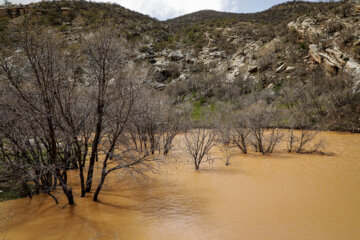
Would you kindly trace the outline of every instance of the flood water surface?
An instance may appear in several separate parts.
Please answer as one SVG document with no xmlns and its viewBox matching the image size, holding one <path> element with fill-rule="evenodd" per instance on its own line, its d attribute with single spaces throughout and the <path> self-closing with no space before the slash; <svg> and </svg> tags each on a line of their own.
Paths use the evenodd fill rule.
<svg viewBox="0 0 360 240">
<path fill-rule="evenodd" d="M 57 206 L 50 197 L 42 195 L 36 196 L 31 200 L 26 198 L 0 203 L 0 214 L 7 219 L 0 230 L 0 238 L 5 237 L 12 240 L 69 239 L 171 240 L 235 240 L 239 239 L 254 240 L 298 240 L 352 240 L 360 238 L 360 135 L 344 133 L 321 133 L 326 142 L 325 151 L 331 155 L 286 154 L 285 146 L 280 146 L 272 156 L 261 156 L 254 152 L 244 155 L 235 149 L 230 166 L 225 166 L 220 148 L 215 149 L 212 156 L 219 158 L 212 164 L 204 163 L 197 173 L 185 154 L 179 149 L 174 151 L 167 164 L 160 165 L 160 172 L 142 180 L 124 179 L 113 175 L 100 195 L 100 203 L 91 202 L 91 195 L 82 200 L 79 196 L 78 186 L 74 185 L 76 206 L 72 207 L 65 205 L 66 201 L 61 198 L 61 203 Z"/>
</svg>

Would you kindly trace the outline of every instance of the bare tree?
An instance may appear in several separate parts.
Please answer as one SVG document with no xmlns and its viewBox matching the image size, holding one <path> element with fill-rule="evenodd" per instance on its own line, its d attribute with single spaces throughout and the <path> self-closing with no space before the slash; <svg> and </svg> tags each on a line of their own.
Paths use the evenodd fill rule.
<svg viewBox="0 0 360 240">
<path fill-rule="evenodd" d="M 94 194 L 93 200 L 98 201 L 98 196 L 101 190 L 107 176 L 112 172 L 119 170 L 134 171 L 132 172 L 142 173 L 145 169 L 152 167 L 146 163 L 153 160 L 154 158 L 150 156 L 150 152 L 146 151 L 139 151 L 134 145 L 129 134 L 126 134 L 126 129 L 131 118 L 133 104 L 136 97 L 135 95 L 131 96 L 127 95 L 122 97 L 122 103 L 114 105 L 113 116 L 111 120 L 106 127 L 109 131 L 105 133 L 102 145 L 99 149 L 105 156 L 103 162 L 100 181 Z M 130 98 L 130 102 L 126 102 L 129 100 Z"/>
<path fill-rule="evenodd" d="M 246 155 L 248 151 L 247 146 L 248 138 L 250 131 L 248 125 L 248 120 L 246 114 L 243 112 L 237 112 L 239 113 L 235 113 L 232 117 L 231 125 L 232 125 L 231 135 L 231 139 L 234 144 Z"/>
<path fill-rule="evenodd" d="M 82 47 L 86 59 L 86 63 L 85 67 L 88 71 L 88 81 L 94 86 L 93 93 L 93 98 L 95 102 L 96 109 L 94 114 L 95 120 L 94 138 L 92 141 L 88 172 L 86 183 L 86 192 L 90 192 L 92 185 L 95 161 L 98 159 L 98 150 L 103 132 L 104 117 L 108 109 L 109 102 L 114 101 L 108 91 L 113 90 L 113 83 L 118 79 L 127 56 L 127 49 L 124 41 L 121 41 L 117 36 L 116 30 L 109 27 L 100 28 L 100 29 L 87 38 L 84 39 Z"/>
<path fill-rule="evenodd" d="M 35 181 L 37 186 L 42 186 L 44 191 L 50 194 L 50 188 L 55 188 L 58 180 L 70 204 L 74 203 L 72 190 L 67 183 L 67 171 L 73 162 L 67 157 L 71 149 L 58 125 L 58 104 L 57 93 L 62 92 L 64 88 L 63 84 L 68 83 L 67 72 L 69 62 L 62 50 L 61 38 L 55 34 L 50 35 L 46 30 L 34 31 L 23 28 L 20 33 L 16 47 L 23 52 L 17 55 L 9 49 L 2 49 L 0 59 L 1 77 L 8 94 L 7 100 L 2 101 L 2 115 L 10 117 L 2 123 L 11 125 L 10 119 L 16 124 L 17 128 L 14 132 L 8 130 L 4 124 L 2 128 L 2 157 L 10 166 L 16 161 L 16 165 L 29 173 L 25 181 L 30 179 Z"/>
<path fill-rule="evenodd" d="M 232 120 L 233 116 L 232 109 L 227 105 L 223 106 L 221 106 L 219 111 L 216 117 L 216 122 L 215 122 L 217 138 L 218 142 L 220 142 L 223 149 L 225 153 L 225 162 L 226 166 L 230 165 L 230 160 L 232 155 L 231 152 L 231 144 L 233 141 L 233 129 Z"/>
<path fill-rule="evenodd" d="M 160 148 L 163 150 L 163 154 L 166 155 L 169 153 L 173 146 L 173 141 L 178 134 L 184 129 L 185 121 L 185 117 L 187 113 L 186 109 L 181 107 L 175 107 L 172 103 L 169 98 L 164 98 L 161 102 L 161 113 L 162 111 L 161 118 L 161 144 Z"/>
<path fill-rule="evenodd" d="M 264 155 L 272 153 L 279 142 L 282 139 L 283 135 L 280 129 L 277 127 L 279 123 L 279 113 L 275 109 L 270 106 L 268 106 L 264 103 L 260 102 L 253 105 L 247 110 L 248 122 L 250 131 L 252 136 L 251 144 L 256 148 L 254 149 Z"/>
<path fill-rule="evenodd" d="M 302 84 L 297 84 L 296 86 L 288 87 L 290 86 L 285 87 L 282 90 L 281 104 L 286 107 L 286 117 L 287 121 L 286 124 L 289 129 L 287 139 L 288 144 L 287 146 L 287 150 L 290 154 L 295 149 L 296 153 L 301 153 L 305 151 L 304 148 L 312 142 L 315 138 L 318 133 L 315 129 L 311 120 L 311 116 L 308 112 L 310 106 L 301 101 L 305 93 Z M 310 151 L 317 151 L 321 145 L 320 142 L 315 144 L 316 147 Z M 301 129 L 299 137 L 293 129 Z"/>
<path fill-rule="evenodd" d="M 134 111 L 136 112 L 135 116 L 132 120 L 129 130 L 132 142 L 137 149 L 144 152 L 149 151 L 154 154 L 156 150 L 163 150 L 164 155 L 167 155 L 171 149 L 174 138 L 179 134 L 183 127 L 185 112 L 183 108 L 174 106 L 172 100 L 167 96 L 145 89 L 147 90 L 142 89 L 136 102 Z"/>
<path fill-rule="evenodd" d="M 164 123 L 162 131 L 162 138 L 161 136 L 163 152 L 164 155 L 168 155 L 168 154 L 173 147 L 173 141 L 177 135 L 181 132 L 182 128 L 182 123 L 181 116 L 175 112 L 177 111 L 175 110 L 174 109 L 175 113 L 171 114 L 167 114 L 167 118 Z"/>
<path fill-rule="evenodd" d="M 298 108 L 296 109 L 291 109 L 288 114 L 289 122 L 288 121 L 289 126 L 287 143 L 288 141 L 287 149 L 289 153 L 293 152 L 294 147 L 296 149 L 296 153 L 300 153 L 304 151 L 304 148 L 312 142 L 319 132 L 315 130 L 310 127 L 309 123 L 306 123 L 308 120 L 305 114 L 301 114 L 303 113 Z M 295 127 L 302 128 L 304 129 L 298 131 L 300 131 L 300 136 L 297 136 L 297 135 L 294 130 Z M 318 148 L 318 147 L 314 150 L 315 152 Z"/>
<path fill-rule="evenodd" d="M 130 127 L 132 122 L 139 117 L 142 113 L 137 111 L 136 107 L 138 103 L 142 103 L 141 98 L 141 93 L 139 83 L 142 83 L 142 74 L 138 71 L 134 75 L 134 69 L 130 64 L 126 69 L 127 71 L 123 70 L 122 75 L 115 79 L 113 88 L 108 90 L 108 96 L 111 97 L 111 102 L 107 102 L 106 108 L 107 110 L 104 115 L 103 134 L 101 145 L 98 149 L 98 152 L 104 155 L 102 162 L 101 176 L 100 181 L 92 199 L 97 202 L 99 194 L 108 175 L 113 172 L 121 170 L 130 171 L 141 173 L 147 168 L 152 168 L 148 162 L 152 161 L 156 158 L 150 156 L 154 148 L 150 148 L 149 151 L 143 151 L 135 146 L 135 142 L 131 141 Z"/>
<path fill-rule="evenodd" d="M 151 152 L 153 155 L 160 146 L 161 131 L 162 117 L 163 114 L 162 109 L 164 104 L 162 99 L 159 97 L 152 97 L 153 93 L 146 90 L 142 90 L 135 104 L 134 109 L 136 113 L 134 118 L 132 119 L 131 124 L 130 133 L 135 147 L 139 150 L 143 152 Z M 149 101 L 150 98 L 153 101 Z"/>
<path fill-rule="evenodd" d="M 304 130 L 302 130 L 300 135 L 299 140 L 298 146 L 296 152 L 296 153 L 300 153 L 304 151 L 305 146 L 309 144 L 310 142 L 314 140 L 314 139 L 318 133 L 318 131 Z M 317 146 L 315 151 L 316 151 L 318 147 Z"/>
<path fill-rule="evenodd" d="M 79 175 L 81 190 L 81 197 L 85 197 L 85 180 L 84 173 L 85 161 L 87 157 L 93 128 L 92 115 L 93 104 L 88 95 L 87 97 L 88 89 L 74 76 L 67 86 L 66 91 L 59 93 L 54 93 L 58 101 L 59 111 L 57 124 L 62 131 L 65 141 L 61 144 L 67 144 L 69 150 L 67 156 L 73 163 L 73 166 L 79 170 Z"/>
<path fill-rule="evenodd" d="M 213 131 L 208 129 L 202 128 L 197 128 L 197 129 L 189 131 L 190 132 L 185 133 L 185 144 L 187 153 L 190 155 L 193 161 L 195 168 L 195 170 L 199 170 L 200 168 L 201 163 L 205 161 L 205 162 L 210 161 L 212 160 L 210 156 L 209 155 L 210 150 L 215 146 L 216 142 L 216 133 Z"/>
<path fill-rule="evenodd" d="M 221 143 L 222 148 L 225 153 L 225 165 L 228 166 L 230 165 L 230 160 L 232 156 L 231 147 L 230 142 L 231 144 L 231 139 L 230 130 L 229 132 L 225 126 L 225 130 L 224 128 L 217 128 L 216 132 L 217 132 L 218 141 Z"/>
</svg>

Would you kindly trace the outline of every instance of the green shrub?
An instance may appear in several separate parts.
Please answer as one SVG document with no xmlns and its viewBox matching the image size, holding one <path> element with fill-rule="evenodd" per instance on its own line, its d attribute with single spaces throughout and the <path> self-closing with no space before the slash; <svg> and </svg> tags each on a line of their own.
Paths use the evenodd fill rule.
<svg viewBox="0 0 360 240">
<path fill-rule="evenodd" d="M 91 9 L 87 11 L 82 9 L 81 14 L 85 21 L 85 23 L 87 26 L 92 25 L 96 25 L 101 19 L 102 14 L 101 10 L 100 10 L 96 8 L 91 8 Z"/>
<path fill-rule="evenodd" d="M 299 44 L 299 49 L 304 51 L 308 51 L 308 49 L 309 47 L 307 42 L 305 41 L 301 41 Z"/>
<path fill-rule="evenodd" d="M 158 41 L 160 42 L 156 42 L 153 46 L 154 51 L 158 52 L 164 50 L 166 48 L 167 44 L 167 42 L 165 41 Z"/>
<path fill-rule="evenodd" d="M 2 32 L 6 30 L 9 22 L 9 18 L 7 17 L 0 17 L 0 32 Z"/>
<path fill-rule="evenodd" d="M 206 100 L 204 96 L 201 96 L 199 100 L 199 102 L 202 106 L 206 101 Z"/>
<path fill-rule="evenodd" d="M 62 25 L 58 27 L 58 30 L 62 32 L 65 32 L 67 30 L 67 26 L 66 25 Z"/>
</svg>

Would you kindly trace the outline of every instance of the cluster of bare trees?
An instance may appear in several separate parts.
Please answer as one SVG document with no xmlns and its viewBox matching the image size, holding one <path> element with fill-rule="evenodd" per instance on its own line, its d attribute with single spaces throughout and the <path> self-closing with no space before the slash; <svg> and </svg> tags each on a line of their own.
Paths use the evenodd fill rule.
<svg viewBox="0 0 360 240">
<path fill-rule="evenodd" d="M 281 110 L 273 105 L 269 105 L 262 101 L 258 101 L 252 104 L 240 111 L 234 111 L 231 106 L 221 106 L 215 126 L 217 135 L 217 141 L 224 147 L 226 155 L 226 162 L 227 166 L 231 157 L 231 147 L 237 147 L 243 154 L 247 154 L 250 146 L 257 152 L 266 155 L 273 153 L 275 148 L 282 142 L 287 143 L 287 148 L 288 152 L 305 153 L 312 153 L 316 152 L 323 146 L 323 142 L 317 138 L 319 131 L 311 127 L 311 118 L 304 112 L 299 109 L 294 110 L 294 105 L 289 103 L 286 108 Z M 295 133 L 295 129 L 303 129 L 299 131 Z M 280 128 L 287 125 L 286 129 Z"/>
<path fill-rule="evenodd" d="M 249 146 L 253 146 L 254 150 L 264 155 L 272 153 L 277 145 L 283 137 L 283 134 L 279 128 L 280 115 L 278 113 L 274 108 L 263 103 L 260 102 L 252 105 L 246 109 L 241 111 L 232 111 L 226 108 L 220 114 L 216 126 L 220 142 L 225 146 L 229 146 L 229 144 L 233 144 L 245 154 L 247 154 Z"/>
<path fill-rule="evenodd" d="M 138 151 L 143 152 L 149 152 L 153 155 L 156 151 L 164 153 L 162 155 L 167 155 L 172 147 L 174 138 L 180 133 L 184 127 L 185 120 L 184 117 L 184 110 L 171 107 L 171 99 L 163 96 L 154 96 L 155 93 L 151 92 L 145 92 L 140 96 L 141 100 L 138 103 L 135 108 L 137 115 L 136 119 L 132 121 L 130 129 L 130 135 L 133 143 Z"/>
<path fill-rule="evenodd" d="M 119 39 L 117 31 L 109 27 L 105 27 L 81 40 L 79 52 L 66 51 L 67 47 L 61 36 L 46 29 L 30 29 L 26 28 L 19 28 L 12 47 L 2 47 L 0 57 L 1 98 L 0 107 L 0 165 L 1 173 L 6 179 L 21 183 L 30 197 L 32 193 L 31 184 L 37 193 L 42 192 L 48 194 L 58 201 L 52 192 L 59 185 L 68 199 L 68 204 L 74 204 L 74 197 L 71 185 L 68 181 L 68 170 L 78 169 L 82 197 L 91 190 L 94 181 L 95 167 L 101 165 L 101 176 L 93 198 L 96 201 L 107 176 L 114 171 L 121 169 L 136 173 L 151 165 L 156 150 L 164 149 L 164 155 L 170 151 L 174 137 L 179 133 L 181 126 L 180 112 L 171 113 L 170 103 L 167 99 L 159 97 L 154 100 L 156 104 L 152 104 L 153 99 L 150 92 L 140 89 L 139 84 L 146 77 L 146 73 L 132 65 L 129 59 L 130 51 L 125 42 Z M 87 167 L 87 179 L 85 172 Z"/>
<path fill-rule="evenodd" d="M 206 162 L 211 162 L 215 159 L 210 156 L 211 149 L 218 143 L 225 155 L 225 164 L 229 166 L 233 148 L 238 148 L 243 154 L 247 154 L 249 150 L 249 145 L 254 151 L 264 155 L 272 154 L 277 146 L 282 142 L 287 143 L 287 151 L 299 153 L 312 153 L 316 152 L 323 146 L 323 142 L 317 139 L 318 131 L 308 128 L 295 132 L 295 126 L 302 125 L 307 120 L 305 116 L 296 112 L 292 112 L 290 108 L 288 111 L 280 111 L 272 106 L 260 101 L 240 111 L 234 111 L 231 106 L 227 105 L 221 106 L 212 125 L 215 129 L 210 129 L 203 126 L 199 126 L 195 129 L 185 132 L 185 150 L 191 158 L 196 170 L 199 170 L 201 163 Z M 281 129 L 284 119 L 290 122 L 289 129 Z M 206 119 L 208 122 L 213 120 Z"/>
<path fill-rule="evenodd" d="M 206 120 L 214 129 L 210 130 L 205 127 L 201 126 L 185 133 L 185 149 L 192 159 L 196 170 L 198 170 L 202 162 L 214 161 L 210 156 L 210 151 L 216 144 L 220 144 L 225 155 L 225 163 L 229 166 L 232 153 L 232 148 L 237 147 L 243 154 L 247 154 L 249 150 L 249 146 L 253 147 L 253 150 L 263 155 L 267 155 L 273 153 L 276 146 L 285 139 L 285 130 L 279 129 L 285 116 L 278 109 L 261 101 L 259 101 L 240 111 L 233 110 L 233 106 L 227 105 L 221 105 L 215 117 L 211 118 L 207 116 Z M 293 129 L 290 130 L 293 135 L 293 144 L 300 142 L 296 153 L 303 152 L 304 147 L 310 143 L 315 137 L 317 133 L 307 130 L 303 130 L 299 138 L 295 137 Z"/>
</svg>

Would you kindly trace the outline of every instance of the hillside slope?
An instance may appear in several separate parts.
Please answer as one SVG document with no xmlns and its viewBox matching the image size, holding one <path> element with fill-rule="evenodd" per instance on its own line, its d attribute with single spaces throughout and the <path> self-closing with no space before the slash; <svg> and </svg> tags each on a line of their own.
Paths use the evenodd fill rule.
<svg viewBox="0 0 360 240">
<path fill-rule="evenodd" d="M 59 31 L 65 38 L 69 46 L 76 49 L 82 38 L 101 27 L 112 25 L 119 33 L 119 37 L 124 38 L 131 44 L 133 60 L 149 69 L 150 75 L 144 84 L 165 92 L 176 99 L 176 103 L 190 102 L 200 107 L 204 107 L 221 102 L 230 103 L 241 109 L 256 101 L 262 101 L 280 106 L 297 106 L 300 99 L 295 96 L 302 96 L 312 120 L 312 126 L 317 124 L 326 129 L 358 131 L 359 113 L 357 88 L 360 80 L 360 5 L 357 1 L 325 2 L 312 3 L 308 2 L 290 2 L 278 5 L 260 13 L 242 14 L 211 11 L 201 11 L 162 22 L 142 14 L 131 11 L 115 4 L 84 2 L 43 2 L 32 5 L 29 11 L 17 17 L 3 16 L 0 20 L 0 32 L 11 31 L 16 24 L 25 23 L 29 26 L 41 26 Z M 355 94 L 349 99 L 339 99 L 349 88 Z M 331 96 L 335 102 L 334 106 L 327 103 Z M 343 83 L 344 79 L 350 79 L 351 84 Z M 298 94 L 292 90 L 300 90 Z"/>
</svg>

